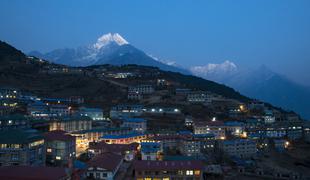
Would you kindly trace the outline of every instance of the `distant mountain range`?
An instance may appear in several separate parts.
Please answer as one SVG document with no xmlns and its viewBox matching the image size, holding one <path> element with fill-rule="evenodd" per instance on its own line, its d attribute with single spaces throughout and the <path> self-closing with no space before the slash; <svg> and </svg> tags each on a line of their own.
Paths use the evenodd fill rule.
<svg viewBox="0 0 310 180">
<path fill-rule="evenodd" d="M 93 44 L 73 49 L 66 48 L 64 49 L 57 49 L 44 54 L 36 51 L 30 52 L 29 55 L 35 56 L 59 64 L 74 66 L 83 66 L 107 64 L 115 65 L 138 64 L 136 65 L 154 66 L 166 71 L 179 72 L 183 74 L 192 74 L 200 77 L 227 85 L 234 88 L 244 94 L 252 98 L 256 98 L 270 103 L 288 110 L 293 110 L 299 113 L 305 118 L 310 119 L 310 88 L 297 84 L 285 77 L 270 70 L 265 66 L 252 70 L 242 70 L 235 64 L 233 62 L 227 61 L 221 64 L 209 64 L 202 66 L 194 66 L 187 69 L 171 61 L 165 61 L 149 55 L 133 46 L 120 35 L 116 33 L 114 34 L 109 33 L 102 36 Z"/>
<path fill-rule="evenodd" d="M 220 64 L 209 64 L 205 66 L 198 66 L 190 68 L 191 71 L 194 75 L 230 86 L 247 96 L 252 98 L 256 98 L 288 110 L 292 110 L 300 114 L 306 119 L 310 119 L 310 88 L 296 83 L 290 80 L 284 76 L 276 73 L 269 69 L 264 65 L 256 69 L 252 70 L 242 70 L 238 68 L 235 64 L 229 61 L 225 61 L 224 63 Z"/>
<path fill-rule="evenodd" d="M 68 48 L 62 49 L 57 49 L 47 53 L 43 54 L 37 51 L 33 51 L 28 54 L 34 56 L 45 59 L 58 64 L 62 64 L 72 66 L 81 66 L 98 65 L 105 64 L 118 65 L 133 64 L 158 67 L 163 70 L 183 73 L 184 74 L 191 74 L 188 70 L 173 66 L 168 65 L 136 48 L 132 45 L 127 42 L 122 36 L 117 33 L 113 34 L 109 33 L 102 36 L 93 44 L 86 46 L 80 47 L 73 49 Z"/>
</svg>

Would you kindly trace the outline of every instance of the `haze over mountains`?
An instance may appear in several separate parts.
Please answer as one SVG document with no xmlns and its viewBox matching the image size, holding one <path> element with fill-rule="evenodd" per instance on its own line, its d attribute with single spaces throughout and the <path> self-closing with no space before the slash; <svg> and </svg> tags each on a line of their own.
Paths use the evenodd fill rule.
<svg viewBox="0 0 310 180">
<path fill-rule="evenodd" d="M 288 110 L 292 110 L 300 114 L 305 118 L 310 119 L 310 113 L 309 109 L 310 105 L 310 88 L 304 86 L 296 83 L 284 76 L 274 72 L 264 65 L 252 70 L 248 69 L 244 70 L 237 67 L 237 65 L 230 61 L 226 61 L 221 64 L 209 64 L 205 66 L 197 66 L 190 68 L 191 71 L 194 75 L 230 86 L 237 90 L 243 94 L 249 97 L 256 98 L 265 101 Z"/>
<path fill-rule="evenodd" d="M 209 64 L 202 66 L 191 66 L 188 70 L 179 65 L 174 62 L 169 62 L 158 59 L 138 49 L 132 45 L 120 35 L 117 33 L 109 33 L 102 36 L 93 44 L 86 46 L 75 48 L 57 49 L 45 54 L 35 51 L 28 54 L 51 61 L 55 63 L 73 66 L 84 66 L 104 64 L 120 65 L 133 64 L 159 67 L 160 69 L 168 71 L 179 72 L 185 74 L 192 74 L 206 79 L 225 84 L 234 88 L 244 94 L 252 98 L 256 98 L 273 104 L 289 110 L 293 110 L 300 114 L 305 118 L 310 119 L 310 88 L 302 86 L 292 81 L 287 78 L 272 71 L 265 66 L 262 66 L 253 70 L 246 69 L 246 70 L 241 69 L 235 64 L 233 62 L 227 61 L 221 64 Z"/>
</svg>

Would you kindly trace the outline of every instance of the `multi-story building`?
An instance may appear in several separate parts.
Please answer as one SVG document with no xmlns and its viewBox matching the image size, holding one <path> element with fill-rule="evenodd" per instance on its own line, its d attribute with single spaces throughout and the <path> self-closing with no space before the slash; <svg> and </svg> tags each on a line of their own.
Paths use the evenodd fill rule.
<svg viewBox="0 0 310 180">
<path fill-rule="evenodd" d="M 186 116 L 185 118 L 185 122 L 184 123 L 186 127 L 192 127 L 194 123 L 193 118 L 192 116 Z"/>
<path fill-rule="evenodd" d="M 176 88 L 175 92 L 177 96 L 178 95 L 181 95 L 184 96 L 182 95 L 186 96 L 192 92 L 192 90 L 191 89 L 183 88 Z"/>
<path fill-rule="evenodd" d="M 229 121 L 224 123 L 226 132 L 228 134 L 230 134 L 234 136 L 239 136 L 243 133 L 244 129 L 244 123 L 236 121 Z"/>
<path fill-rule="evenodd" d="M 274 126 L 268 126 L 270 127 L 266 127 L 265 131 L 266 137 L 271 138 L 281 138 L 286 136 L 287 134 L 286 127 Z"/>
<path fill-rule="evenodd" d="M 143 113 L 148 114 L 153 114 L 157 115 L 164 114 L 181 114 L 181 113 L 180 109 L 173 107 L 147 107 L 149 108 L 144 108 L 143 111 Z"/>
<path fill-rule="evenodd" d="M 203 180 L 203 175 L 202 177 L 204 167 L 203 163 L 200 161 L 135 161 L 134 163 L 135 177 L 134 179 L 138 180 L 159 179 L 163 180 L 174 179 L 182 179 Z"/>
<path fill-rule="evenodd" d="M 45 165 L 45 149 L 44 140 L 43 136 L 42 136 L 30 129 L 26 130 L 14 129 L 8 130 L 0 130 L 0 166 L 24 165 Z"/>
<path fill-rule="evenodd" d="M 119 105 L 112 107 L 110 111 L 110 117 L 113 118 L 133 117 L 141 116 L 143 112 L 143 106 L 141 105 Z"/>
<path fill-rule="evenodd" d="M 69 166 L 69 164 L 72 164 L 74 159 L 75 159 L 76 153 L 76 146 L 75 137 L 68 134 L 67 135 L 65 131 L 56 130 L 58 131 L 52 131 L 45 134 L 44 133 L 46 148 L 46 160 L 47 164 L 50 164 L 60 166 Z"/>
<path fill-rule="evenodd" d="M 131 132 L 132 132 L 131 128 L 94 128 L 92 129 L 79 131 L 71 132 L 70 134 L 76 137 L 76 142 L 77 154 L 82 153 L 89 147 L 89 143 L 94 142 L 99 142 L 102 136 L 105 135 L 120 135 L 127 134 Z"/>
<path fill-rule="evenodd" d="M 264 120 L 265 123 L 268 124 L 275 123 L 276 119 L 274 115 L 273 116 L 273 111 L 271 110 L 265 110 L 265 115 L 263 116 Z"/>
<path fill-rule="evenodd" d="M 13 128 L 17 129 L 17 128 L 21 129 L 22 128 L 29 128 L 30 126 L 30 119 L 24 116 L 19 114 L 14 114 L 16 115 L 0 116 L 0 129 L 4 129 Z"/>
<path fill-rule="evenodd" d="M 202 103 L 206 102 L 207 98 L 207 93 L 202 91 L 198 91 L 196 92 L 192 92 L 187 95 L 187 101 L 193 103 Z"/>
<path fill-rule="evenodd" d="M 219 121 L 210 121 L 212 122 L 202 123 L 195 123 L 194 126 L 194 134 L 212 134 L 214 135 L 216 139 L 225 139 L 225 127 L 223 122 Z"/>
<path fill-rule="evenodd" d="M 114 178 L 119 169 L 123 162 L 123 157 L 120 155 L 112 153 L 105 153 L 97 156 L 96 156 L 88 162 L 88 166 L 85 173 L 86 177 L 90 179 L 103 180 L 114 180 Z"/>
<path fill-rule="evenodd" d="M 290 124 L 292 125 L 288 125 L 287 130 L 287 138 L 291 140 L 295 140 L 300 139 L 303 137 L 303 129 L 302 125 L 298 124 Z"/>
<path fill-rule="evenodd" d="M 130 86 L 128 89 L 128 93 L 133 92 L 135 92 L 143 94 L 152 94 L 154 91 L 154 89 L 152 85 L 138 85 L 136 86 Z"/>
<path fill-rule="evenodd" d="M 140 133 L 144 133 L 147 129 L 147 121 L 145 119 L 141 118 L 126 118 L 122 120 L 121 128 L 122 127 L 128 127 L 132 129 L 132 130 L 137 132 Z"/>
<path fill-rule="evenodd" d="M 92 129 L 92 119 L 86 116 L 73 116 L 71 117 L 59 117 L 50 121 L 49 124 L 50 128 L 49 129 L 50 131 L 61 130 L 68 132 L 71 132 L 84 130 L 88 130 Z"/>
<path fill-rule="evenodd" d="M 197 157 L 201 155 L 201 141 L 189 138 L 188 139 L 184 139 L 181 144 L 180 149 L 181 154 L 188 156 L 192 156 Z"/>
<path fill-rule="evenodd" d="M 50 105 L 49 106 L 49 112 L 52 114 L 56 114 L 58 116 L 67 116 L 71 115 L 71 107 L 67 105 L 61 104 L 52 104 Z"/>
<path fill-rule="evenodd" d="M 87 116 L 91 118 L 91 119 L 95 121 L 98 120 L 103 120 L 103 110 L 99 108 L 91 108 L 81 107 L 79 110 L 80 115 L 83 116 Z"/>
<path fill-rule="evenodd" d="M 213 134 L 194 134 L 192 138 L 193 139 L 200 142 L 200 152 L 203 153 L 210 153 L 214 152 L 216 145 L 215 147 L 216 142 L 215 137 Z"/>
<path fill-rule="evenodd" d="M 162 146 L 163 151 L 170 151 L 179 150 L 180 146 L 181 148 L 182 142 L 183 140 L 187 138 L 181 135 L 158 135 L 160 136 L 155 136 L 150 139 L 151 140 L 162 143 L 161 144 L 161 148 Z"/>
<path fill-rule="evenodd" d="M 9 87 L 7 88 L 0 88 L 0 99 L 15 99 L 20 97 L 21 95 L 21 91 L 15 88 L 11 88 Z"/>
<path fill-rule="evenodd" d="M 160 143 L 158 142 L 150 142 L 144 141 L 146 142 L 141 142 L 141 159 L 144 160 L 152 160 L 152 161 L 156 160 L 160 160 L 161 158 L 162 148 Z"/>
<path fill-rule="evenodd" d="M 114 153 L 120 155 L 122 155 L 126 161 L 133 161 L 138 151 L 139 144 L 138 143 L 124 144 L 108 144 L 103 141 L 100 142 L 96 143 L 90 143 L 89 147 L 87 151 L 89 156 L 91 157 L 106 153 Z"/>
<path fill-rule="evenodd" d="M 141 93 L 137 92 L 128 92 L 128 95 L 127 96 L 129 100 L 139 100 L 143 99 L 143 95 Z"/>
<path fill-rule="evenodd" d="M 101 137 L 102 138 L 100 139 L 109 144 L 130 144 L 135 142 L 140 143 L 142 139 L 143 140 L 147 138 L 147 136 L 146 134 L 134 133 L 129 133 L 131 134 L 119 135 L 105 135 Z"/>
<path fill-rule="evenodd" d="M 230 156 L 234 157 L 243 158 L 251 158 L 255 156 L 257 152 L 256 142 L 252 140 L 244 139 L 235 139 L 231 140 L 227 140 L 221 141 L 219 143 L 219 149 L 220 149 L 225 153 Z"/>
</svg>

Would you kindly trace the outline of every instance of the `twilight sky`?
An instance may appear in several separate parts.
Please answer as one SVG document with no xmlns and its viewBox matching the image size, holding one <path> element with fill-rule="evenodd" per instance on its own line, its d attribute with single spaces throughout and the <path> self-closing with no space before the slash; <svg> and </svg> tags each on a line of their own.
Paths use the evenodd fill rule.
<svg viewBox="0 0 310 180">
<path fill-rule="evenodd" d="M 80 0 L 53 0 L 49 1 L 35 0 L 0 0 L 0 40 L 5 41 L 26 52 L 33 50 L 45 52 L 58 48 L 75 47 L 92 43 L 101 35 L 110 32 L 118 32 L 132 44 L 148 53 L 165 60 L 172 60 L 184 66 L 203 65 L 210 63 L 219 63 L 229 60 L 240 66 L 249 67 L 256 67 L 264 64 L 274 70 L 310 87 L 310 0 L 197 0 L 193 1 L 187 0 L 158 0 L 154 1 L 138 0 L 98 0 L 94 1 Z"/>
</svg>

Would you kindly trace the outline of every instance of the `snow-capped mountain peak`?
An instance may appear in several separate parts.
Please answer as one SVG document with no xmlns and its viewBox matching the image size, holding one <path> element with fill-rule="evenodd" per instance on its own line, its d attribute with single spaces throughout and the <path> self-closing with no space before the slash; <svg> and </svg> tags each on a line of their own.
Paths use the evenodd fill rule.
<svg viewBox="0 0 310 180">
<path fill-rule="evenodd" d="M 237 67 L 233 62 L 226 60 L 226 61 L 220 64 L 215 64 L 211 63 L 203 66 L 195 66 L 190 68 L 190 70 L 193 74 L 198 75 L 203 75 L 212 74 L 217 73 L 215 74 L 222 73 L 230 73 L 235 72 L 237 71 Z"/>
<path fill-rule="evenodd" d="M 112 34 L 113 33 L 107 33 L 109 34 L 105 34 L 101 36 L 93 46 L 94 48 L 99 49 L 100 49 L 105 46 L 109 44 L 114 42 L 115 43 L 120 46 L 125 44 L 129 44 L 128 41 L 125 40 L 120 34 L 116 33 Z"/>
</svg>

